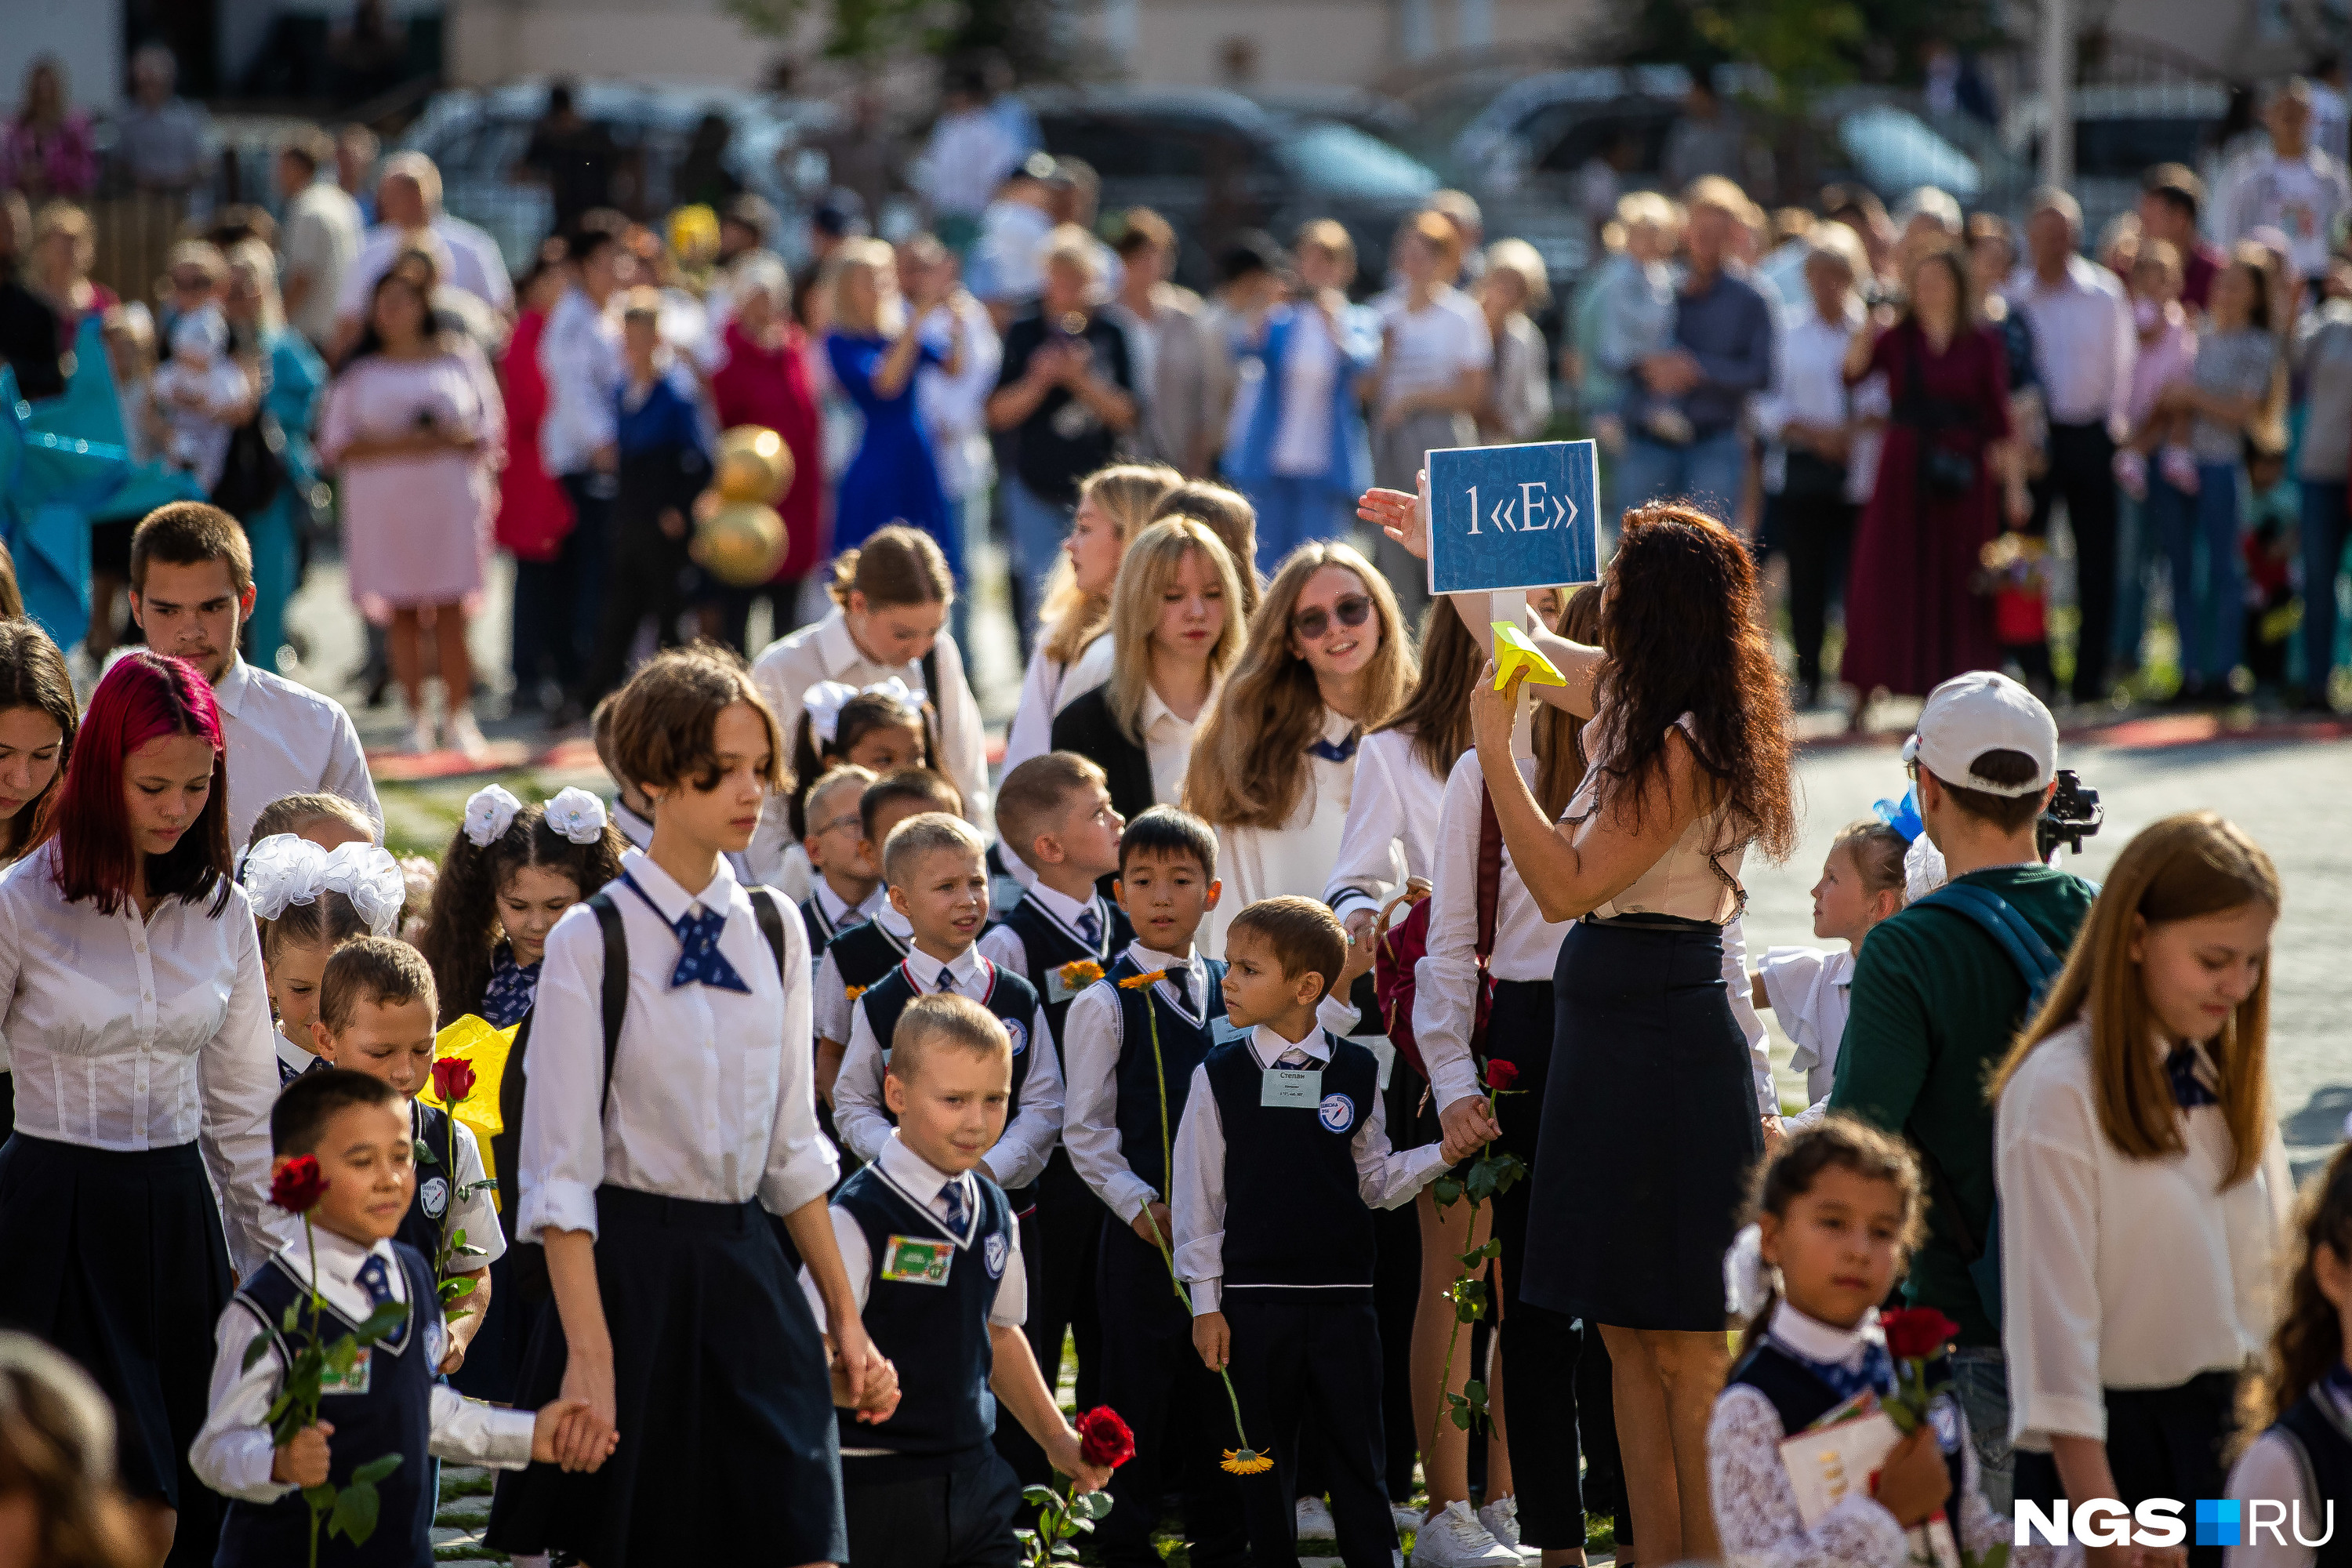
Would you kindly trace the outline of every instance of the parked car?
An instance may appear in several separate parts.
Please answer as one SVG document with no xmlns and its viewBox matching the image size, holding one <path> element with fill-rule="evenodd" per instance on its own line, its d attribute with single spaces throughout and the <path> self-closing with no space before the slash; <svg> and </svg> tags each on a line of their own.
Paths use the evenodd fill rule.
<svg viewBox="0 0 2352 1568">
<path fill-rule="evenodd" d="M 1036 114 L 1047 152 L 1085 160 L 1101 177 L 1104 212 L 1146 205 L 1169 218 L 1182 241 L 1176 276 L 1188 286 L 1206 290 L 1214 281 L 1215 259 L 1239 231 L 1265 229 L 1286 242 L 1297 226 L 1313 217 L 1333 217 L 1348 228 L 1360 256 L 1360 284 L 1377 286 L 1392 232 L 1440 183 L 1434 172 L 1401 150 L 1339 120 L 1273 111 L 1239 95 L 1216 89 L 1048 89 L 1024 94 Z"/>
</svg>

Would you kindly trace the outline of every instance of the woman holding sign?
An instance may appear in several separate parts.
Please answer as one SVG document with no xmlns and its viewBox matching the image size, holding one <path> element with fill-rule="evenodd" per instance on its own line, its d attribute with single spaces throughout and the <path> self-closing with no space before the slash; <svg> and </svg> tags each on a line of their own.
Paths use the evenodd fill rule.
<svg viewBox="0 0 2352 1568">
<path fill-rule="evenodd" d="M 1739 539 L 1721 523 L 1688 507 L 1661 503 L 1628 510 L 1603 585 L 1600 649 L 1537 630 L 1528 634 L 1564 681 L 1530 689 L 1582 718 L 1590 770 L 1558 824 L 1547 818 L 1512 757 L 1511 733 L 1524 676 L 1496 691 L 1491 667 L 1471 700 L 1476 752 L 1509 856 L 1547 921 L 1575 921 L 1556 960 L 1554 1042 L 1539 1129 L 1521 1295 L 1542 1307 L 1599 1324 L 1610 1357 L 1629 1499 L 1644 1562 L 1717 1555 L 1704 1445 L 1710 1406 L 1727 1370 L 1721 1270 L 1747 1173 L 1778 1125 L 1760 1114 L 1748 1047 L 1724 975 L 1724 928 L 1745 906 L 1738 868 L 1749 846 L 1784 857 L 1796 842 L 1788 711 L 1759 618 L 1753 566 Z M 1375 489 L 1359 512 L 1418 557 L 1428 552 L 1426 518 L 1412 496 Z M 1475 1097 L 1445 1109 L 1487 1139 L 1500 1135 Z M 1485 637 L 1487 605 L 1481 595 L 1454 602 Z"/>
</svg>

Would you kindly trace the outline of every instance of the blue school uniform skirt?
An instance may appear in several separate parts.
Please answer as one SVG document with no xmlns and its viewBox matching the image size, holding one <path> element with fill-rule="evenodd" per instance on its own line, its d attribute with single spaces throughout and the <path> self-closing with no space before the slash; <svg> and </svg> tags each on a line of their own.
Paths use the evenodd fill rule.
<svg viewBox="0 0 2352 1568">
<path fill-rule="evenodd" d="M 596 1568 L 663 1568 L 678 1563 L 796 1564 L 847 1561 L 836 1426 L 820 1331 L 760 1205 L 698 1203 L 606 1185 L 598 1190 L 597 1274 L 614 1350 L 618 1448 L 594 1474 L 569 1474 L 544 1463 L 499 1478 L 486 1542 L 511 1555 L 565 1550 Z M 551 1302 L 539 1320 L 520 1373 L 517 1406 L 534 1410 L 560 1395 L 567 1357 L 561 1317 Z"/>
<path fill-rule="evenodd" d="M 0 1150 L 0 1326 L 32 1332 L 73 1358 L 103 1388 L 117 1415 L 119 1478 L 127 1494 L 179 1510 L 178 1531 L 170 1563 L 209 1563 L 218 1532 L 220 1500 L 195 1478 L 185 1458 L 207 1415 L 215 1325 L 229 1300 L 234 1284 L 218 1212 L 196 1144 L 121 1152 L 16 1133 Z"/>
<path fill-rule="evenodd" d="M 1642 916 L 1608 921 L 1580 921 L 1564 938 L 1556 965 L 1554 1039 L 1531 1187 L 1523 1296 L 1538 1305 L 1591 1323 L 1637 1329 L 1719 1331 L 1726 1326 L 1721 1266 L 1744 1204 L 1748 1172 L 1762 1153 L 1761 1125 L 1747 1043 L 1728 1004 L 1719 927 L 1669 917 Z"/>
</svg>

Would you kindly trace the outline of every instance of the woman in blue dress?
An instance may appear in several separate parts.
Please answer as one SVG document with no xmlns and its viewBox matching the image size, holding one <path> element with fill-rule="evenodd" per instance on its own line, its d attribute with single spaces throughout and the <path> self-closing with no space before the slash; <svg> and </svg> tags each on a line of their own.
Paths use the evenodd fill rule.
<svg viewBox="0 0 2352 1568">
<path fill-rule="evenodd" d="M 906 300 L 899 291 L 891 247 L 877 240 L 852 240 L 833 258 L 832 325 L 824 342 L 832 374 L 865 420 L 859 448 L 841 476 L 836 498 L 833 548 L 835 552 L 858 546 L 877 529 L 898 521 L 920 528 L 938 542 L 959 584 L 965 580 L 960 541 L 918 407 L 918 371 L 929 363 L 952 376 L 960 371 L 963 346 L 961 321 L 951 311 L 940 312 L 946 325 L 944 347 L 924 332 L 937 299 Z"/>
<path fill-rule="evenodd" d="M 241 353 L 257 353 L 263 371 L 262 405 L 283 430 L 285 480 L 267 505 L 243 521 L 253 552 L 256 602 L 248 622 L 254 662 L 273 671 L 284 636 L 286 607 L 299 582 L 299 531 L 310 523 L 311 489 L 317 484 L 310 437 L 328 374 L 312 345 L 286 323 L 273 253 L 265 243 L 250 239 L 231 248 L 226 310 Z"/>
</svg>

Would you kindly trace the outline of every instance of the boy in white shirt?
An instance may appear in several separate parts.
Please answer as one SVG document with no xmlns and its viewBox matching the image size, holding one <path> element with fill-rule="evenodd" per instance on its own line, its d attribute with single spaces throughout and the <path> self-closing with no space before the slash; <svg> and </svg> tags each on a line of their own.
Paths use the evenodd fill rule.
<svg viewBox="0 0 2352 1568">
<path fill-rule="evenodd" d="M 866 924 L 839 931 L 818 958 L 813 988 L 812 1016 L 816 1042 L 816 1091 L 821 1100 L 829 1106 L 851 1033 L 854 1004 L 866 989 L 882 979 L 905 958 L 914 940 L 907 917 L 891 904 L 886 892 Z M 857 854 L 878 869 L 882 861 L 881 847 L 900 822 L 927 812 L 958 813 L 960 798 L 946 780 L 926 769 L 908 767 L 868 784 L 857 803 L 862 830 Z"/>
</svg>

